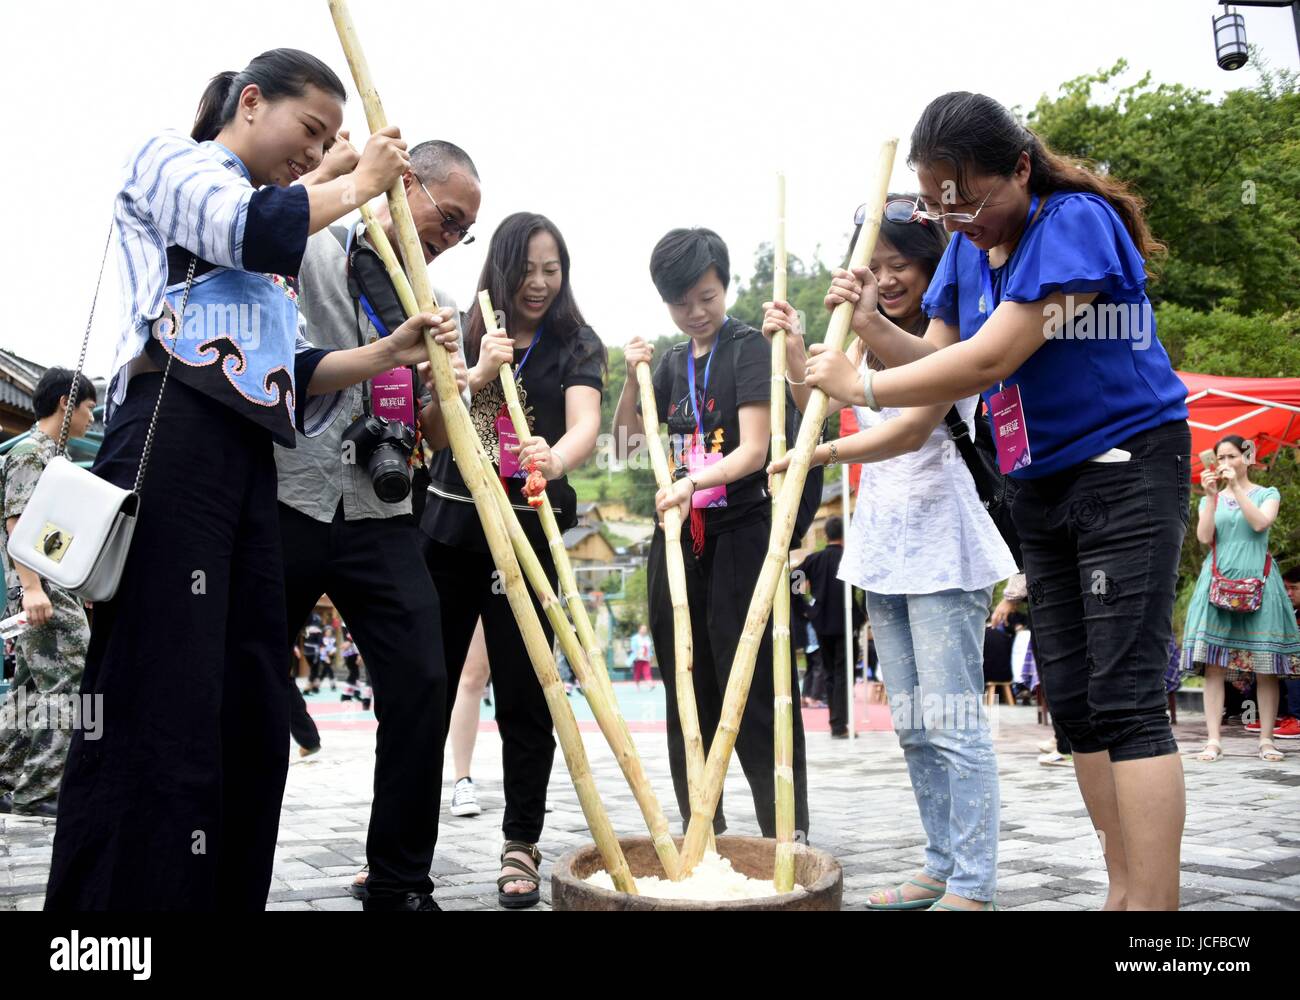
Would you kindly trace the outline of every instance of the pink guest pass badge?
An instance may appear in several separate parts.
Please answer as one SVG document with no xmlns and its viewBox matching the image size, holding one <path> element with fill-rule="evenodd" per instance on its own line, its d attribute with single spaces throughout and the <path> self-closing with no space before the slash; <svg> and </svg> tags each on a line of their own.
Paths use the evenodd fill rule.
<svg viewBox="0 0 1300 1000">
<path fill-rule="evenodd" d="M 692 497 L 692 507 L 696 509 L 715 508 L 725 508 L 727 504 L 727 485 L 723 485 L 696 490 Z M 719 453 L 705 453 L 701 445 L 697 442 L 687 451 L 687 464 L 688 470 L 692 475 L 722 460 L 723 455 Z"/>
<path fill-rule="evenodd" d="M 498 438 L 498 447 L 500 462 L 500 477 L 505 478 L 523 478 L 525 474 L 519 464 L 516 454 L 508 449 L 518 447 L 518 439 L 514 430 L 512 421 L 508 413 L 503 413 L 498 416 L 495 424 Z"/>
<path fill-rule="evenodd" d="M 988 399 L 995 436 L 1000 471 L 1004 474 L 1027 467 L 1031 464 L 1030 446 L 1021 401 L 1019 385 L 1013 385 L 996 393 Z"/>
<path fill-rule="evenodd" d="M 410 368 L 398 367 L 377 376 L 372 380 L 372 409 L 377 416 L 406 423 L 411 428 L 415 428 L 415 396 L 413 376 Z"/>
</svg>

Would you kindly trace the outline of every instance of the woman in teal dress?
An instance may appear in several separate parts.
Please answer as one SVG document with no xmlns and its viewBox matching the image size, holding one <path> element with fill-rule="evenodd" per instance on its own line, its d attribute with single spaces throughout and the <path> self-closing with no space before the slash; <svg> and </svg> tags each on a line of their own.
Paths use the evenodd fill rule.
<svg viewBox="0 0 1300 1000">
<path fill-rule="evenodd" d="M 1241 437 L 1229 435 L 1216 444 L 1217 469 L 1205 469 L 1201 480 L 1207 494 L 1200 502 L 1197 535 L 1202 544 L 1216 547 L 1219 575 L 1232 579 L 1259 578 L 1267 572 L 1261 607 L 1251 614 L 1224 610 L 1209 603 L 1214 552 L 1207 554 L 1189 608 L 1184 641 L 1183 668 L 1204 673 L 1208 740 L 1198 759 L 1211 763 L 1223 756 L 1220 736 L 1225 680 L 1255 675 L 1260 725 L 1260 759 L 1274 763 L 1285 759 L 1272 739 L 1279 701 L 1279 677 L 1300 676 L 1300 634 L 1281 575 L 1267 558 L 1269 530 L 1279 511 L 1280 493 L 1276 488 L 1257 486 L 1248 477 L 1252 449 Z"/>
</svg>

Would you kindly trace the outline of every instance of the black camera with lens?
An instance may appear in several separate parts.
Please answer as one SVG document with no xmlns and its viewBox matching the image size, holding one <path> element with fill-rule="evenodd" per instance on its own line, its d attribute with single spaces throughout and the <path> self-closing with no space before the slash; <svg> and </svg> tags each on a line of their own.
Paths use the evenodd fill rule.
<svg viewBox="0 0 1300 1000">
<path fill-rule="evenodd" d="M 365 463 L 376 495 L 385 503 L 399 503 L 409 496 L 411 489 L 411 476 L 409 458 L 414 448 L 416 439 L 414 430 L 400 419 L 391 419 L 365 414 L 357 419 L 343 434 L 344 449 L 351 443 L 354 453 L 352 457 L 357 464 Z"/>
</svg>

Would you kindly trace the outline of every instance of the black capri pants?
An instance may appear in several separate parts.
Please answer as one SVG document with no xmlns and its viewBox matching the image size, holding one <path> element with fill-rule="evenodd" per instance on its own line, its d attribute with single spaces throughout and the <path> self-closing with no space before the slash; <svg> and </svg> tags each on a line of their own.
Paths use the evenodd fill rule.
<svg viewBox="0 0 1300 1000">
<path fill-rule="evenodd" d="M 1167 664 L 1180 551 L 1189 517 L 1191 432 L 1181 419 L 1135 435 L 1117 446 L 1132 454 L 1126 462 L 1085 462 L 1040 479 L 1023 480 L 1012 511 L 1021 540 L 1039 667 L 1051 711 L 1063 727 L 1075 753 L 1108 752 L 1112 763 L 1177 753 L 1168 715 L 1163 675 Z"/>
</svg>

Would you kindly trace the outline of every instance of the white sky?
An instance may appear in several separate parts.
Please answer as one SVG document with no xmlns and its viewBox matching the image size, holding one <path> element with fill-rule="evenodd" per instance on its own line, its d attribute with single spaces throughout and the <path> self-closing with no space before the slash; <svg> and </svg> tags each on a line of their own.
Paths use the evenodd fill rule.
<svg viewBox="0 0 1300 1000">
<path fill-rule="evenodd" d="M 729 243 L 736 276 L 747 277 L 757 244 L 773 237 L 775 172 L 787 172 L 789 251 L 809 259 L 820 244 L 828 261 L 842 256 L 853 208 L 865 199 L 880 140 L 891 134 L 901 139 L 893 189 L 913 187 L 904 159 L 911 128 L 928 100 L 951 89 L 977 90 L 1026 109 L 1066 80 L 1125 57 L 1138 74 L 1219 92 L 1253 82 L 1253 69 L 1225 73 L 1215 66 L 1210 17 L 1222 9 L 1210 0 L 932 0 L 774 3 L 725 0 L 656 0 L 652 2 L 353 0 L 352 12 L 388 115 L 410 141 L 445 138 L 468 149 L 483 176 L 484 195 L 475 244 L 456 249 L 431 267 L 434 280 L 468 304 L 494 224 L 511 212 L 528 209 L 550 215 L 569 241 L 577 301 L 607 344 L 674 332 L 647 274 L 654 241 L 674 225 L 710 225 Z M 205 81 L 221 70 L 242 68 L 257 52 L 282 45 L 303 48 L 325 59 L 353 89 L 325 0 L 139 2 L 6 3 L 0 50 L 0 81 L 10 122 L 0 177 L 15 227 L 0 247 L 0 281 L 11 307 L 0 345 L 43 363 L 75 364 L 122 162 L 130 149 L 154 130 L 189 127 Z M 1274 67 L 1295 69 L 1299 63 L 1290 9 L 1242 8 L 1250 38 Z M 118 314 L 116 277 L 110 261 L 92 337 L 88 371 L 106 375 Z M 353 93 L 344 116 L 358 146 L 367 134 L 363 109 Z"/>
</svg>

